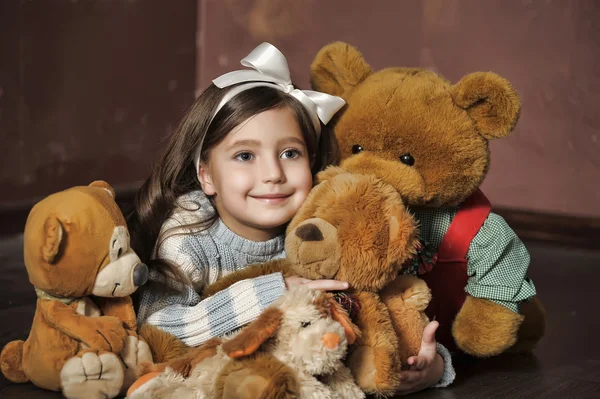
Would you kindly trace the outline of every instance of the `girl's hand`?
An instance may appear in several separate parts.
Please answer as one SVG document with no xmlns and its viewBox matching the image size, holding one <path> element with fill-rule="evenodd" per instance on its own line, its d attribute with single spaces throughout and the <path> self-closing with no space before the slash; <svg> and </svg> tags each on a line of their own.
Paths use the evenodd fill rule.
<svg viewBox="0 0 600 399">
<path fill-rule="evenodd" d="M 295 276 L 285 278 L 286 289 L 289 289 L 295 286 L 304 285 L 311 289 L 316 289 L 324 291 L 329 291 L 344 290 L 349 288 L 349 284 L 343 281 L 323 279 L 324 280 L 312 280 Z"/>
<path fill-rule="evenodd" d="M 421 347 L 417 356 L 410 357 L 407 362 L 410 366 L 409 370 L 401 371 L 401 378 L 402 383 L 397 393 L 404 395 L 423 390 L 432 386 L 439 382 L 444 372 L 444 360 L 437 352 L 437 347 L 435 337 L 435 332 L 439 325 L 438 321 L 432 321 L 425 327 Z"/>
</svg>

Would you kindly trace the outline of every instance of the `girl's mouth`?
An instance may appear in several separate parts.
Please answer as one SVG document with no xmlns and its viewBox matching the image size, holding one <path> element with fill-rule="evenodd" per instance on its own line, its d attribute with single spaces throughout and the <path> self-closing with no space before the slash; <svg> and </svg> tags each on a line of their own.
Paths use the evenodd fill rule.
<svg viewBox="0 0 600 399">
<path fill-rule="evenodd" d="M 269 204 L 278 204 L 286 201 L 291 195 L 287 194 L 266 194 L 268 195 L 253 196 L 251 197 L 258 201 Z"/>
</svg>

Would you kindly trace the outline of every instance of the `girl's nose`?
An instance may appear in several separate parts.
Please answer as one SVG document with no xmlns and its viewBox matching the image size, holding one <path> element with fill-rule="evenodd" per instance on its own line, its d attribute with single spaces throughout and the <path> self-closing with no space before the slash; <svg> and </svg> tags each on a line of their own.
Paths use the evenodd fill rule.
<svg viewBox="0 0 600 399">
<path fill-rule="evenodd" d="M 323 335 L 322 340 L 323 344 L 329 349 L 334 349 L 339 345 L 340 339 L 339 335 L 335 333 L 327 333 Z"/>
<path fill-rule="evenodd" d="M 271 161 L 263 165 L 263 183 L 282 183 L 285 179 L 283 170 L 279 162 L 275 161 Z"/>
</svg>

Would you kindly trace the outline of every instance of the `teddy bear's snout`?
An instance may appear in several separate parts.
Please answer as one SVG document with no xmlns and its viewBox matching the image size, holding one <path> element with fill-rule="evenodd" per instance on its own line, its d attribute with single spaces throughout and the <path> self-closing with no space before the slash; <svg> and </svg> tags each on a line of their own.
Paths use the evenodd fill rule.
<svg viewBox="0 0 600 399">
<path fill-rule="evenodd" d="M 148 271 L 148 267 L 143 263 L 138 263 L 135 267 L 133 273 L 133 284 L 138 287 L 144 285 L 147 281 L 149 272 Z"/>
<path fill-rule="evenodd" d="M 336 349 L 340 342 L 340 337 L 339 335 L 335 333 L 330 332 L 325 334 L 324 334 L 322 338 L 322 341 L 325 347 L 329 349 Z"/>
<path fill-rule="evenodd" d="M 311 218 L 303 221 L 286 235 L 286 250 L 287 256 L 291 263 L 298 269 L 298 273 L 304 277 L 313 279 L 330 278 L 334 278 L 339 269 L 338 254 L 338 233 L 336 228 L 326 220 L 321 218 Z"/>
</svg>

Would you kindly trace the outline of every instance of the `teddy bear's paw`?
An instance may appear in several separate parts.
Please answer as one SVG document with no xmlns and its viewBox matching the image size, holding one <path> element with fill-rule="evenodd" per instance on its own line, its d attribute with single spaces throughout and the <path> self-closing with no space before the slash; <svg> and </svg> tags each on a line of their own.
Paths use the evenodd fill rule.
<svg viewBox="0 0 600 399">
<path fill-rule="evenodd" d="M 479 357 L 488 357 L 497 355 L 505 351 L 515 343 L 517 338 L 517 332 L 523 320 L 523 316 L 516 313 L 503 306 L 486 299 L 476 298 L 468 296 L 453 324 L 452 333 L 458 347 L 467 354 Z"/>
<path fill-rule="evenodd" d="M 419 311 L 424 311 L 430 303 L 431 299 L 431 292 L 425 281 L 412 276 L 410 277 L 414 277 L 413 284 L 407 287 L 402 294 L 403 299 L 405 304 Z"/>
<path fill-rule="evenodd" d="M 124 373 L 123 366 L 118 356 L 113 353 L 103 353 L 99 355 L 93 352 L 88 352 L 79 357 L 72 358 L 66 362 L 61 371 L 61 383 L 63 395 L 69 399 L 76 399 L 80 398 L 89 399 L 97 399 L 114 398 L 120 393 L 124 379 Z"/>
<path fill-rule="evenodd" d="M 381 396 L 389 396 L 393 394 L 396 388 L 401 382 L 398 380 L 399 372 L 391 372 L 393 363 L 392 359 L 386 357 L 382 351 L 366 346 L 361 346 L 353 350 L 348 359 L 347 364 L 351 371 L 356 382 L 362 391 L 368 394 L 375 394 Z"/>
<path fill-rule="evenodd" d="M 382 300 L 388 307 L 399 308 L 409 307 L 418 311 L 424 311 L 427 307 L 431 299 L 431 292 L 424 280 L 411 275 L 399 275 L 394 281 L 389 284 L 379 293 Z"/>
<path fill-rule="evenodd" d="M 520 303 L 520 313 L 524 316 L 524 320 L 519 329 L 517 336 L 517 343 L 506 351 L 510 353 L 531 353 L 544 335 L 546 322 L 546 313 L 542 304 L 538 298 L 534 297 L 531 301 Z"/>
<path fill-rule="evenodd" d="M 120 357 L 125 365 L 125 372 L 123 388 L 126 389 L 142 374 L 142 370 L 141 365 L 152 363 L 152 356 L 150 348 L 147 343 L 136 336 L 128 336 L 125 341 L 123 349 L 120 353 Z"/>
</svg>

